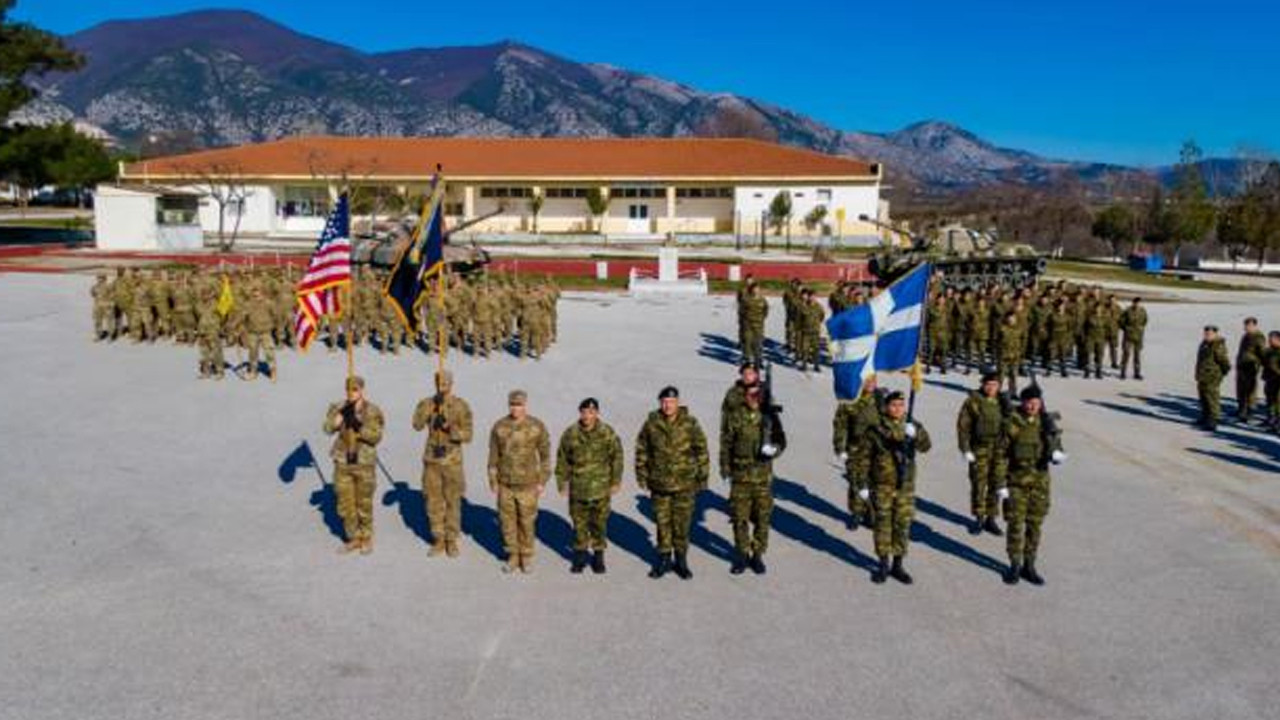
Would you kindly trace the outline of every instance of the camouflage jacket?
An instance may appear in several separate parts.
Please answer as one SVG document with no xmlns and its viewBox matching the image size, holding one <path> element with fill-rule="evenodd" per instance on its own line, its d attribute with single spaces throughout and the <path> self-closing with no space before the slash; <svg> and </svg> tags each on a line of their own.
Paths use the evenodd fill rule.
<svg viewBox="0 0 1280 720">
<path fill-rule="evenodd" d="M 936 302 L 929 305 L 926 314 L 926 330 L 928 335 L 940 337 L 948 335 L 950 331 L 950 309 L 948 305 L 940 305 Z"/>
<path fill-rule="evenodd" d="M 1051 434 L 1045 424 L 1042 416 L 1028 416 L 1020 410 L 1011 414 L 1004 422 L 1001 440 L 1001 446 L 1006 456 L 1008 470 L 1007 475 L 1002 475 L 997 479 L 998 486 L 1011 485 L 1020 487 L 1041 478 L 1047 479 L 1050 454 L 1055 450 L 1061 449 L 1061 434 Z"/>
<path fill-rule="evenodd" d="M 249 334 L 268 334 L 274 329 L 275 321 L 274 314 L 271 306 L 263 296 L 254 296 L 249 298 L 245 304 L 244 316 L 245 328 Z"/>
<path fill-rule="evenodd" d="M 772 481 L 772 458 L 765 458 L 760 451 L 767 441 L 777 447 L 780 454 L 787 444 L 780 418 L 774 417 L 769 422 L 761 408 L 753 409 L 744 404 L 734 408 L 722 422 L 720 437 L 720 453 L 719 462 L 721 475 L 729 477 L 735 482 L 746 483 L 767 483 Z"/>
<path fill-rule="evenodd" d="M 416 431 L 428 430 L 423 455 L 424 463 L 458 465 L 463 462 L 462 446 L 472 441 L 473 427 L 471 410 L 464 400 L 452 395 L 443 398 L 438 394 L 420 401 L 415 408 L 411 424 Z M 443 419 L 443 427 L 436 427 L 438 423 L 433 419 L 438 416 Z"/>
<path fill-rule="evenodd" d="M 742 322 L 757 326 L 763 325 L 768 314 L 769 309 L 767 299 L 761 296 L 757 295 L 755 296 L 744 296 L 739 305 L 739 317 Z"/>
<path fill-rule="evenodd" d="M 869 471 L 871 443 L 870 429 L 879 423 L 882 395 L 878 390 L 870 394 L 862 393 L 855 401 L 839 403 L 833 421 L 833 450 L 836 454 L 847 453 L 846 468 L 850 480 L 860 487 L 866 481 Z"/>
<path fill-rule="evenodd" d="M 114 292 L 110 282 L 103 280 L 95 283 L 91 288 L 91 295 L 95 306 L 102 307 L 111 305 L 114 297 Z"/>
<path fill-rule="evenodd" d="M 567 491 L 573 500 L 598 500 L 609 496 L 613 488 L 621 484 L 624 459 L 621 441 L 612 427 L 602 421 L 598 421 L 590 431 L 579 422 L 575 422 L 562 433 L 558 446 L 555 473 L 558 489 L 562 494 Z"/>
<path fill-rule="evenodd" d="M 1221 337 L 1211 341 L 1202 341 L 1199 345 L 1195 370 L 1195 379 L 1197 383 L 1218 384 L 1230 371 L 1232 366 L 1229 359 L 1225 342 Z"/>
<path fill-rule="evenodd" d="M 915 422 L 916 434 L 914 441 L 909 443 L 905 434 L 905 421 L 893 421 L 885 415 L 871 430 L 870 481 L 873 486 L 887 485 L 913 489 L 916 472 L 915 453 L 928 452 L 931 447 L 930 435 L 920 423 Z M 908 452 L 912 445 L 915 452 Z"/>
<path fill-rule="evenodd" d="M 1269 346 L 1264 349 L 1261 357 L 1262 373 L 1264 382 L 1268 385 L 1273 386 L 1280 384 L 1280 348 L 1274 348 Z"/>
<path fill-rule="evenodd" d="M 1262 354 L 1267 348 L 1266 336 L 1260 331 L 1244 333 L 1240 341 L 1236 358 L 1237 372 L 1251 368 L 1256 372 L 1261 363 Z"/>
<path fill-rule="evenodd" d="M 706 488 L 709 475 L 709 457 L 706 438 L 701 426 L 685 407 L 681 407 L 673 420 L 667 420 L 658 409 L 651 412 L 637 437 L 635 455 L 636 481 L 642 489 L 660 492 L 673 492 L 692 491 Z"/>
<path fill-rule="evenodd" d="M 1119 320 L 1119 327 L 1123 331 L 1126 341 L 1134 344 L 1141 345 L 1148 320 L 1145 308 L 1129 306 L 1121 312 Z"/>
<path fill-rule="evenodd" d="M 516 420 L 508 416 L 497 421 L 491 429 L 489 444 L 488 471 L 489 482 L 512 488 L 523 488 L 546 483 L 551 474 L 550 439 L 544 424 L 537 418 L 529 416 Z"/>
<path fill-rule="evenodd" d="M 339 432 L 342 421 L 342 410 L 346 403 L 340 402 L 330 404 L 323 427 L 325 434 L 337 434 L 330 452 L 331 458 L 338 464 L 373 466 L 377 461 L 376 445 L 383 439 L 384 417 L 381 410 L 374 404 L 366 400 L 356 415 L 361 427 L 353 433 Z M 348 450 L 354 450 L 353 456 L 348 454 Z M 348 449 L 348 442 L 352 442 L 352 447 Z"/>
<path fill-rule="evenodd" d="M 970 394 L 962 405 L 957 418 L 957 437 L 960 452 L 965 453 L 978 449 L 991 449 L 1000 442 L 1006 410 L 1004 398 L 998 395 L 991 399 L 978 392 Z"/>
</svg>

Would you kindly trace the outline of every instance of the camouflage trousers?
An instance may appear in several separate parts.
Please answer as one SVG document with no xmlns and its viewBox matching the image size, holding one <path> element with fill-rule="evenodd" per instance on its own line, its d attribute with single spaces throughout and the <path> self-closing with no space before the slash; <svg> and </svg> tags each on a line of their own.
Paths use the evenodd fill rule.
<svg viewBox="0 0 1280 720">
<path fill-rule="evenodd" d="M 999 481 L 1004 472 L 1004 461 L 996 445 L 971 447 L 976 460 L 968 465 L 968 470 L 970 485 L 970 501 L 971 515 L 980 522 L 989 519 L 993 519 L 999 516 L 999 506 L 996 494 Z"/>
<path fill-rule="evenodd" d="M 276 367 L 275 350 L 271 336 L 267 333 L 252 333 L 247 335 L 248 363 L 250 374 L 256 374 L 261 363 L 265 361 L 269 372 L 274 375 Z"/>
<path fill-rule="evenodd" d="M 763 358 L 763 354 L 764 334 L 763 329 L 752 325 L 745 325 L 742 330 L 740 340 L 740 347 L 743 359 L 750 359 L 760 362 Z"/>
<path fill-rule="evenodd" d="M 877 556 L 882 557 L 898 556 L 903 558 L 907 554 L 910 538 L 910 529 L 914 512 L 914 484 L 905 484 L 899 488 L 892 482 L 876 484 L 872 494 L 872 500 L 875 509 L 874 530 L 874 543 Z"/>
<path fill-rule="evenodd" d="M 951 347 L 951 339 L 949 334 L 938 332 L 940 333 L 930 333 L 928 340 L 929 350 L 929 364 L 944 370 L 950 365 Z"/>
<path fill-rule="evenodd" d="M 570 497 L 569 506 L 569 513 L 575 531 L 574 550 L 581 551 L 607 549 L 607 525 L 611 512 L 611 498 L 607 495 L 601 498 L 585 500 Z"/>
<path fill-rule="evenodd" d="M 202 335 L 199 340 L 200 370 L 202 376 L 212 375 L 219 378 L 223 377 L 226 363 L 224 353 L 222 337 L 216 335 Z"/>
<path fill-rule="evenodd" d="M 1085 356 L 1082 363 L 1086 376 L 1092 370 L 1095 374 L 1100 375 L 1103 367 L 1104 343 L 1103 339 L 1089 339 L 1084 343 Z"/>
<path fill-rule="evenodd" d="M 997 372 L 1011 397 L 1016 396 L 1018 392 L 1018 370 L 1020 362 L 1020 358 L 1006 356 L 999 359 Z"/>
<path fill-rule="evenodd" d="M 1220 397 L 1220 381 L 1213 382 L 1198 382 L 1197 386 L 1200 414 L 1200 422 L 1216 425 L 1221 419 Z"/>
<path fill-rule="evenodd" d="M 532 561 L 535 553 L 535 529 L 538 506 L 539 494 L 536 487 L 516 487 L 498 486 L 498 508 L 504 547 L 509 561 L 518 560 L 522 566 Z"/>
<path fill-rule="evenodd" d="M 1119 368 L 1119 353 L 1117 352 L 1119 348 L 1119 337 L 1114 333 L 1109 333 L 1106 339 L 1107 352 L 1108 362 L 1113 369 Z"/>
<path fill-rule="evenodd" d="M 1009 497 L 1005 504 L 1006 534 L 1007 552 L 1011 565 L 1034 561 L 1040 544 L 1042 524 L 1050 509 L 1050 481 L 1048 471 L 1030 471 L 1021 474 L 1008 486 Z"/>
<path fill-rule="evenodd" d="M 337 497 L 337 510 L 342 522 L 347 541 L 367 541 L 373 539 L 373 498 L 376 484 L 375 465 L 360 465 L 337 462 L 334 469 L 334 485 Z"/>
<path fill-rule="evenodd" d="M 463 464 L 457 463 L 426 462 L 424 466 L 422 480 L 423 494 L 433 545 L 456 546 L 461 530 L 461 500 L 465 493 L 465 480 Z"/>
<path fill-rule="evenodd" d="M 1133 372 L 1135 376 L 1141 374 L 1141 358 L 1142 344 L 1125 339 L 1122 346 L 1122 352 L 1120 369 L 1122 374 L 1126 374 L 1131 362 L 1132 361 Z"/>
<path fill-rule="evenodd" d="M 967 361 L 971 366 L 980 368 L 986 361 L 988 342 L 988 338 L 984 336 L 975 336 L 971 334 L 966 337 L 964 346 Z"/>
<path fill-rule="evenodd" d="M 673 552 L 682 553 L 687 551 L 695 506 L 695 491 L 666 492 L 653 491 L 651 495 L 652 508 L 655 520 L 658 552 L 664 554 Z"/>
<path fill-rule="evenodd" d="M 474 327 L 471 348 L 472 355 L 480 354 L 486 357 L 498 346 L 498 328 L 493 322 L 475 322 Z"/>
<path fill-rule="evenodd" d="M 817 365 L 820 353 L 820 335 L 814 332 L 803 330 L 796 333 L 796 358 L 798 363 L 802 365 L 807 364 Z"/>
<path fill-rule="evenodd" d="M 1236 366 L 1236 416 L 1243 420 L 1247 420 L 1257 400 L 1257 393 L 1259 382 L 1259 365 L 1243 363 Z"/>
<path fill-rule="evenodd" d="M 115 333 L 115 319 L 114 308 L 109 304 L 105 304 L 95 303 L 93 308 L 94 338 L 103 337 L 114 337 Z"/>
<path fill-rule="evenodd" d="M 1060 338 L 1058 339 L 1051 339 L 1049 346 L 1049 355 L 1050 359 L 1048 369 L 1052 370 L 1055 365 L 1059 371 L 1061 375 L 1065 377 L 1067 373 L 1067 362 L 1072 350 L 1072 344 L 1070 340 Z"/>
<path fill-rule="evenodd" d="M 733 529 L 735 550 L 743 556 L 763 555 L 767 549 L 774 498 L 771 481 L 761 482 L 746 482 L 734 481 L 731 486 L 729 498 L 730 514 Z"/>
<path fill-rule="evenodd" d="M 865 468 L 855 468 L 855 459 L 852 454 L 846 465 L 846 480 L 848 484 L 847 495 L 847 506 L 850 513 L 855 519 L 869 519 L 872 514 L 872 506 L 857 495 L 859 490 L 870 487 Z"/>
<path fill-rule="evenodd" d="M 1274 425 L 1280 417 L 1280 382 L 1269 381 L 1264 383 L 1264 399 L 1267 410 L 1267 416 L 1269 421 Z"/>
<path fill-rule="evenodd" d="M 128 314 L 129 333 L 132 340 L 136 342 L 155 337 L 154 321 L 149 308 L 131 308 Z"/>
</svg>

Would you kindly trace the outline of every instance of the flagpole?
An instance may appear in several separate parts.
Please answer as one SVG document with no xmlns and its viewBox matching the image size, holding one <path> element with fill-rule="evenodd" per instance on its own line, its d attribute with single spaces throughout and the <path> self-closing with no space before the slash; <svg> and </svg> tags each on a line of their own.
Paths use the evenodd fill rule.
<svg viewBox="0 0 1280 720">
<path fill-rule="evenodd" d="M 355 375 L 354 345 L 352 328 L 354 323 L 356 308 L 352 300 L 355 280 L 354 270 L 345 288 L 346 292 L 346 300 L 343 305 L 346 317 L 343 327 L 347 354 L 347 380 L 352 379 Z M 349 242 L 350 250 L 352 254 L 351 263 L 354 269 L 354 256 L 355 242 Z M 340 197 L 348 196 L 349 187 L 344 185 Z M 348 235 L 352 235 L 349 220 L 348 221 Z"/>
<path fill-rule="evenodd" d="M 930 298 L 930 288 L 932 280 L 933 270 L 931 265 L 926 263 L 927 271 L 923 301 L 921 305 L 921 322 L 914 362 L 911 374 L 911 387 L 909 396 L 907 421 L 912 422 L 914 418 L 914 410 L 918 391 L 923 382 L 923 370 L 920 357 L 927 331 L 927 321 Z"/>
<path fill-rule="evenodd" d="M 443 212 L 445 188 L 442 172 L 442 165 L 438 163 L 436 167 L 436 173 L 438 186 L 437 190 L 440 194 L 441 250 L 441 265 L 437 272 L 436 283 L 437 323 L 437 345 L 439 350 L 438 355 L 437 370 L 438 374 L 444 374 L 446 367 L 446 360 L 448 349 L 445 318 L 445 269 L 447 265 L 444 261 L 443 252 L 444 236 L 443 223 L 444 219 Z"/>
</svg>

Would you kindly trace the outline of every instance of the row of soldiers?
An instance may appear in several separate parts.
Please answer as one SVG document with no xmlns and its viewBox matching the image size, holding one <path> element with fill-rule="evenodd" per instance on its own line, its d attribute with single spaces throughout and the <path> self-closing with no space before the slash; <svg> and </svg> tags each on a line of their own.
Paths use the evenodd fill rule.
<svg viewBox="0 0 1280 720">
<path fill-rule="evenodd" d="M 601 418 L 599 401 L 589 397 L 578 403 L 579 419 L 561 433 L 554 452 L 546 424 L 528 412 L 528 394 L 516 389 L 508 395 L 508 413 L 493 424 L 488 435 L 487 480 L 497 506 L 505 554 L 504 573 L 533 572 L 539 499 L 551 481 L 567 497 L 575 535 L 570 571 L 604 573 L 611 499 L 622 487 L 624 452 L 619 433 Z M 836 451 L 847 463 L 852 513 L 874 527 L 878 564 L 871 577 L 878 584 L 891 577 L 907 585 L 914 581 L 905 568 L 913 512 L 917 454 L 930 451 L 930 434 L 908 416 L 906 399 L 901 392 L 881 394 L 870 379 L 858 401 L 840 404 L 835 417 Z M 765 573 L 773 504 L 773 465 L 788 445 L 779 414 L 755 363 L 747 360 L 720 404 L 718 475 L 729 487 L 728 506 L 735 542 L 730 574 Z M 658 393 L 658 407 L 649 414 L 634 441 L 634 470 L 638 487 L 649 495 L 656 532 L 656 557 L 648 576 L 692 578 L 688 552 L 697 496 L 709 486 L 711 464 L 705 431 L 672 385 Z M 1041 524 L 1048 509 L 1048 463 L 1064 461 L 1058 429 L 1043 416 L 1038 387 L 1026 389 L 1017 410 L 997 405 L 996 438 L 989 443 L 990 415 L 982 414 L 972 433 L 963 425 L 962 451 L 987 458 L 996 451 L 1004 458 L 983 492 L 1007 501 L 1010 568 L 1005 581 L 1044 582 L 1034 566 Z M 411 421 L 413 429 L 426 432 L 423 460 L 422 489 L 432 538 L 429 556 L 457 557 L 460 553 L 461 501 L 466 489 L 462 451 L 474 438 L 471 406 L 454 392 L 453 375 L 445 371 L 436 374 L 436 393 L 418 402 Z M 386 421 L 380 409 L 365 398 L 362 378 L 348 378 L 346 398 L 329 406 L 323 428 L 333 436 L 334 481 L 346 540 L 339 552 L 371 554 L 378 443 L 382 440 Z M 997 394 L 999 383 L 994 376 L 984 378 L 982 397 Z"/>
<path fill-rule="evenodd" d="M 200 376 L 219 379 L 225 375 L 227 346 L 246 349 L 249 377 L 255 377 L 265 364 L 268 375 L 275 378 L 275 349 L 298 345 L 295 334 L 296 286 L 302 275 L 297 267 L 281 265 L 223 270 L 189 268 L 148 270 L 119 268 L 114 279 L 100 273 L 92 287 L 94 340 L 129 338 L 138 343 L 168 339 L 200 348 Z M 557 338 L 559 288 L 548 278 L 537 281 L 499 273 L 470 281 L 448 274 L 442 303 L 433 295 L 423 297 L 418 331 L 410 334 L 394 305 L 383 296 L 386 273 L 362 268 L 356 270 L 350 290 L 342 298 L 344 310 L 340 317 L 321 317 L 319 335 L 331 352 L 346 343 L 375 345 L 384 353 L 397 354 L 401 348 L 418 345 L 430 351 L 439 351 L 441 339 L 453 347 L 485 358 L 502 349 L 524 357 L 540 358 Z"/>
<path fill-rule="evenodd" d="M 1262 332 L 1256 317 L 1248 317 L 1244 321 L 1233 367 L 1223 335 L 1216 325 L 1205 325 L 1197 354 L 1195 377 L 1198 393 L 1199 413 L 1197 424 L 1211 431 L 1215 430 L 1221 420 L 1221 383 L 1234 369 L 1236 394 L 1235 419 L 1242 424 L 1247 424 L 1254 419 L 1261 387 L 1264 411 L 1257 418 L 1271 432 L 1280 433 L 1280 331 Z"/>
</svg>

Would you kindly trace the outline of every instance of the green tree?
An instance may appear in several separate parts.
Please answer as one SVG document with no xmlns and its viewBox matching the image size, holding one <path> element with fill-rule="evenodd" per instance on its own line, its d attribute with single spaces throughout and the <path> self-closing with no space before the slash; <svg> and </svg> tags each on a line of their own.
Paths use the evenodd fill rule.
<svg viewBox="0 0 1280 720">
<path fill-rule="evenodd" d="M 1179 263 L 1181 246 L 1186 243 L 1201 243 L 1214 228 L 1216 214 L 1200 169 L 1203 153 L 1194 140 L 1188 140 L 1183 145 L 1175 172 L 1176 178 L 1169 202 L 1171 241 L 1174 246 L 1174 265 Z"/>
<path fill-rule="evenodd" d="M 8 17 L 17 0 L 0 0 L 0 122 L 8 118 L 11 113 L 35 98 L 37 91 L 28 83 L 31 79 L 53 71 L 70 71 L 80 68 L 84 62 L 83 57 L 66 46 L 60 38 L 26 23 L 15 22 Z"/>
<path fill-rule="evenodd" d="M 76 131 L 67 123 L 50 129 L 51 143 L 55 151 L 45 162 L 53 184 L 62 189 L 74 191 L 79 202 L 83 202 L 85 191 L 100 183 L 115 179 L 117 168 L 106 148 L 101 142 Z"/>
<path fill-rule="evenodd" d="M 1133 212 L 1127 205 L 1119 204 L 1114 204 L 1101 211 L 1095 218 L 1092 225 L 1092 232 L 1094 236 L 1108 243 L 1111 248 L 1113 258 L 1119 257 L 1122 246 L 1126 244 L 1132 244 L 1137 238 L 1137 221 Z"/>
<path fill-rule="evenodd" d="M 1172 232 L 1171 214 L 1162 189 L 1158 186 L 1153 189 L 1143 220 L 1142 235 L 1142 242 L 1155 247 L 1162 247 L 1171 241 Z"/>
<path fill-rule="evenodd" d="M 776 235 L 781 235 L 785 226 L 791 217 L 792 207 L 790 192 L 782 190 L 775 195 L 770 204 L 768 210 L 768 217 L 770 224 L 774 227 Z"/>
<path fill-rule="evenodd" d="M 593 187 L 587 193 L 586 201 L 589 211 L 592 216 L 593 222 L 598 220 L 598 224 L 597 231 L 603 234 L 604 230 L 604 215 L 607 213 L 610 202 L 610 196 L 599 188 Z"/>
<path fill-rule="evenodd" d="M 821 226 L 827 215 L 827 209 L 825 205 L 817 205 L 808 213 L 807 213 L 803 220 L 806 229 L 812 232 L 816 229 Z"/>
<path fill-rule="evenodd" d="M 53 180 L 47 159 L 56 151 L 51 141 L 51 135 L 46 128 L 21 126 L 0 131 L 0 177 L 17 186 L 19 190 L 19 204 L 24 205 L 31 190 L 51 184 Z"/>
</svg>

